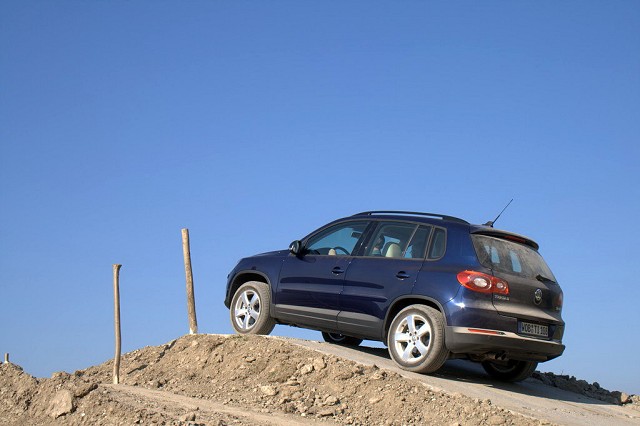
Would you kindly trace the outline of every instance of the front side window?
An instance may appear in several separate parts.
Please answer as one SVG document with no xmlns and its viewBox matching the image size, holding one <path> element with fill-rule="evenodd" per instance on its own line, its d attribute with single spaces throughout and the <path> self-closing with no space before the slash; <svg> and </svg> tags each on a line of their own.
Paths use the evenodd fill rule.
<svg viewBox="0 0 640 426">
<path fill-rule="evenodd" d="M 309 254 L 324 255 L 334 255 L 343 256 L 352 254 L 367 225 L 367 222 L 350 222 L 338 224 L 324 230 L 309 238 L 306 244 L 306 249 Z"/>
</svg>

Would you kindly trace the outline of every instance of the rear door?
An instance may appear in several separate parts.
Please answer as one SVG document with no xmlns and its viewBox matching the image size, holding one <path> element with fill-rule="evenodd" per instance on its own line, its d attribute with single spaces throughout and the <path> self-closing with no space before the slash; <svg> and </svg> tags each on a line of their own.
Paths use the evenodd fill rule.
<svg viewBox="0 0 640 426">
<path fill-rule="evenodd" d="M 493 294 L 493 305 L 499 313 L 508 316 L 518 318 L 518 333 L 541 338 L 553 338 L 558 326 L 563 324 L 561 316 L 562 296 L 562 291 L 553 274 L 537 250 L 527 245 L 493 236 L 479 235 L 473 235 L 472 237 L 480 262 L 491 269 L 494 276 L 506 280 L 509 286 L 509 295 Z"/>
<path fill-rule="evenodd" d="M 390 304 L 400 296 L 410 294 L 425 257 L 425 249 L 431 230 L 431 226 L 420 226 L 414 223 L 394 222 L 380 222 L 375 230 L 368 246 L 363 248 L 360 256 L 354 257 L 348 268 L 343 290 L 339 297 L 340 312 L 338 316 L 338 330 L 345 335 L 374 339 L 382 339 L 384 318 Z"/>
</svg>

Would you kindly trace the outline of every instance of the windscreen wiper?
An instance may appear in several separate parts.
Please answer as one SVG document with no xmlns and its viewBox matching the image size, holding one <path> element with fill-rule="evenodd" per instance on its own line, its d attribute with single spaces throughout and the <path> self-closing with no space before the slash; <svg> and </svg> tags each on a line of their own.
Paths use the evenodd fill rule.
<svg viewBox="0 0 640 426">
<path fill-rule="evenodd" d="M 542 282 L 546 282 L 555 283 L 557 282 L 540 274 L 539 274 L 535 277 L 538 281 Z"/>
</svg>

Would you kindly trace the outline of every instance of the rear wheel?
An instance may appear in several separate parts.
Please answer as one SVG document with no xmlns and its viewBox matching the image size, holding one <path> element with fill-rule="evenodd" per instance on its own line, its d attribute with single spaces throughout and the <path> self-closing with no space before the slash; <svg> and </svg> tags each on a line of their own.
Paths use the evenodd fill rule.
<svg viewBox="0 0 640 426">
<path fill-rule="evenodd" d="M 325 341 L 326 342 L 346 346 L 359 346 L 363 340 L 354 337 L 348 336 L 338 333 L 334 333 L 322 332 L 322 336 Z"/>
<path fill-rule="evenodd" d="M 232 300 L 230 312 L 230 317 L 232 325 L 235 331 L 240 334 L 269 334 L 275 326 L 275 320 L 270 317 L 270 290 L 268 284 L 255 281 L 251 281 L 240 286 L 234 295 Z"/>
<path fill-rule="evenodd" d="M 495 379 L 508 382 L 517 382 L 522 381 L 531 376 L 537 367 L 538 363 L 531 361 L 522 361 L 510 360 L 505 363 L 490 361 L 485 361 L 481 363 L 488 375 Z"/>
<path fill-rule="evenodd" d="M 421 373 L 430 373 L 439 369 L 448 358 L 449 353 L 444 343 L 444 318 L 438 310 L 424 305 L 410 305 L 399 312 L 390 325 L 387 338 L 388 349 L 392 359 L 402 368 L 406 370 Z"/>
</svg>

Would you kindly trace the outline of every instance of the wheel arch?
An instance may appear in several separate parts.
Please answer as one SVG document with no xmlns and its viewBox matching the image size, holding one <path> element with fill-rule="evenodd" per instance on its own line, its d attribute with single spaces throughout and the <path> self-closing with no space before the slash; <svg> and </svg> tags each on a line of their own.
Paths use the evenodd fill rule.
<svg viewBox="0 0 640 426">
<path fill-rule="evenodd" d="M 271 294 L 271 300 L 273 300 L 273 294 L 271 285 L 268 276 L 264 273 L 253 270 L 246 271 L 242 271 L 237 273 L 233 279 L 229 287 L 228 293 L 226 297 L 225 305 L 230 308 L 231 301 L 234 295 L 240 286 L 247 282 L 252 281 L 263 282 L 269 286 L 269 290 Z"/>
<path fill-rule="evenodd" d="M 385 317 L 382 340 L 386 345 L 389 328 L 394 318 L 400 311 L 408 306 L 415 304 L 422 304 L 434 308 L 443 314 L 444 321 L 446 327 L 446 316 L 441 304 L 434 299 L 422 296 L 408 295 L 394 301 L 390 306 Z"/>
</svg>

